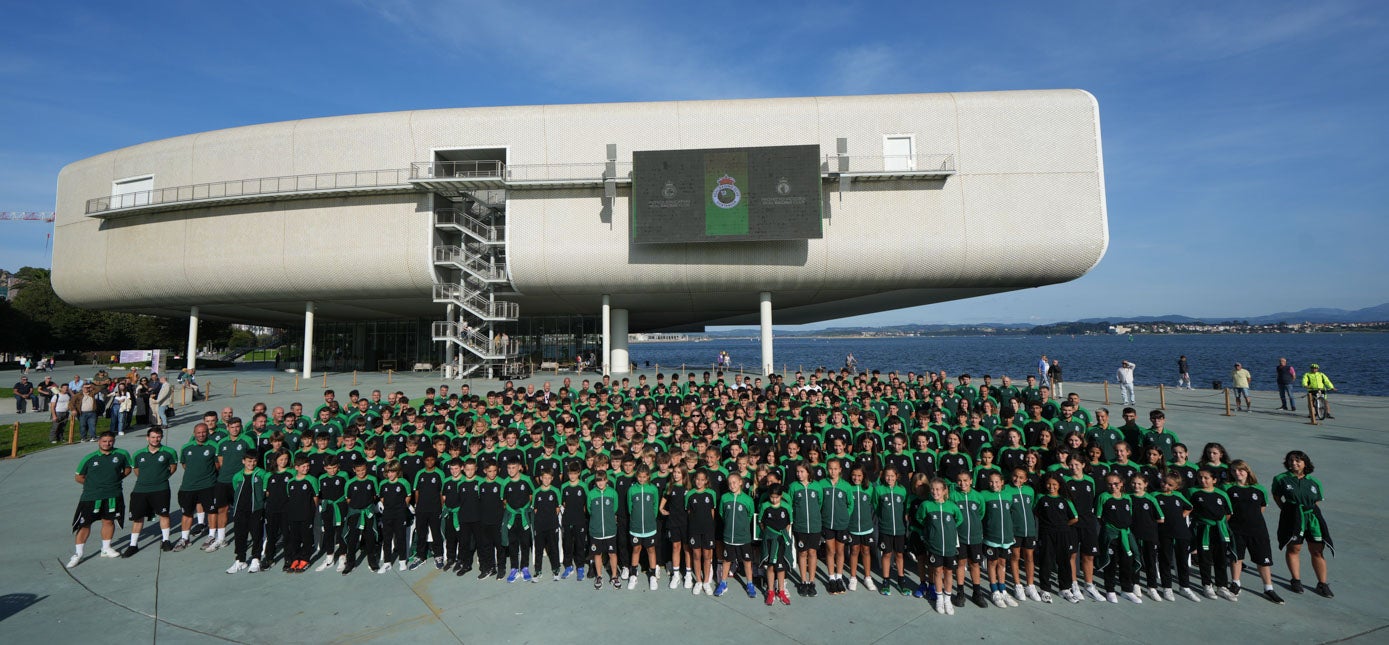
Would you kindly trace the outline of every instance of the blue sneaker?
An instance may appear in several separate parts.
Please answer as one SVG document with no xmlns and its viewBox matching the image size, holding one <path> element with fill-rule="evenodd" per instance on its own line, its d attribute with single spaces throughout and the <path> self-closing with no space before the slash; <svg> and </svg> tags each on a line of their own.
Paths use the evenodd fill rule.
<svg viewBox="0 0 1389 645">
<path fill-rule="evenodd" d="M 714 596 L 721 597 L 726 591 L 728 586 L 726 581 L 720 581 L 716 587 L 714 591 Z"/>
<path fill-rule="evenodd" d="M 926 584 L 922 583 L 916 587 L 916 589 L 912 592 L 912 596 L 919 599 L 924 597 L 926 592 Z"/>
<path fill-rule="evenodd" d="M 521 574 L 525 582 L 532 582 L 534 581 L 531 573 L 528 567 L 523 567 L 521 570 Z"/>
<path fill-rule="evenodd" d="M 509 573 L 506 578 L 506 583 L 513 583 L 516 579 L 518 575 L 518 570 L 513 568 L 514 569 L 510 569 Z"/>
<path fill-rule="evenodd" d="M 564 569 L 560 577 L 562 579 L 568 579 L 575 571 L 574 567 L 570 566 Z M 582 580 L 582 573 L 580 573 L 579 579 Z"/>
<path fill-rule="evenodd" d="M 935 603 L 938 596 L 937 592 L 934 585 L 927 585 L 925 592 L 925 599 L 932 603 Z"/>
<path fill-rule="evenodd" d="M 746 584 L 745 590 L 749 598 L 757 598 L 757 593 L 755 587 L 753 583 L 750 582 Z"/>
<path fill-rule="evenodd" d="M 583 581 L 585 578 L 585 567 L 580 565 L 577 569 L 577 581 Z"/>
</svg>

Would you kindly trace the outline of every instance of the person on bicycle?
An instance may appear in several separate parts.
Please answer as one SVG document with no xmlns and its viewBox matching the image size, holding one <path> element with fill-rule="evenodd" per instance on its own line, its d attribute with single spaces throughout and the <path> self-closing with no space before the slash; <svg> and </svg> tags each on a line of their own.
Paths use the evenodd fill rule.
<svg viewBox="0 0 1389 645">
<path fill-rule="evenodd" d="M 1319 365 L 1314 363 L 1309 366 L 1309 371 L 1303 375 L 1301 382 L 1302 386 L 1311 394 L 1316 395 L 1322 394 L 1336 390 L 1334 384 L 1324 373 L 1320 371 Z M 1327 413 L 1326 418 L 1335 418 Z"/>
</svg>

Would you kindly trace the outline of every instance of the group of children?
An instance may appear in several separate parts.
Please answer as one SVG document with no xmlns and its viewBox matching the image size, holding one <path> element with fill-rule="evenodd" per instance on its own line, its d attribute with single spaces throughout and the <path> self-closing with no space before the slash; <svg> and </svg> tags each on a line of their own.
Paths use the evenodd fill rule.
<svg viewBox="0 0 1389 645">
<path fill-rule="evenodd" d="M 116 448 L 109 432 L 78 467 L 83 496 L 74 520 L 77 565 L 92 524 L 102 523 L 103 557 L 133 557 L 144 520 L 160 518 L 163 550 L 182 551 L 207 527 L 209 553 L 234 541 L 235 559 L 227 574 L 262 571 L 278 561 L 286 572 L 335 569 L 349 575 L 362 559 L 377 574 L 432 565 L 460 576 L 532 581 L 540 574 L 635 590 L 643 576 L 652 591 L 667 575 L 669 587 L 722 597 L 733 583 L 751 597 L 789 605 L 788 575 L 800 596 L 837 595 L 859 589 L 929 598 L 943 615 L 972 601 L 979 607 L 1090 599 L 1107 602 L 1215 598 L 1238 600 L 1244 555 L 1259 569 L 1265 599 L 1282 604 L 1271 582 L 1272 548 L 1262 512 L 1271 498 L 1281 509 L 1277 540 L 1286 549 L 1292 590 L 1301 593 L 1299 552 L 1307 543 L 1321 596 L 1331 597 L 1323 552 L 1331 543 L 1310 458 L 1291 451 L 1269 493 L 1246 462 L 1230 460 L 1221 444 L 1208 444 L 1195 465 L 1156 409 L 1149 428 L 1137 427 L 1135 410 L 1124 409 L 1124 426 L 1110 427 L 1107 411 L 1082 409 L 1076 393 L 1057 403 L 1044 387 L 970 386 L 970 379 L 845 373 L 795 383 L 706 382 L 615 384 L 490 392 L 484 398 L 429 389 L 416 407 L 399 392 L 337 404 L 331 390 L 309 421 L 299 404 L 269 414 L 258 403 L 249 429 L 228 410 L 208 413 L 179 452 L 162 445 L 162 429 L 153 428 L 135 454 Z M 130 498 L 131 544 L 123 553 L 110 548 L 115 523 L 125 519 L 121 480 L 134 471 L 137 481 Z M 177 501 L 183 513 L 181 539 L 171 539 L 169 478 L 182 465 L 185 470 Z M 1200 587 L 1191 588 L 1190 560 L 1197 564 Z M 908 582 L 908 555 L 917 583 Z"/>
</svg>

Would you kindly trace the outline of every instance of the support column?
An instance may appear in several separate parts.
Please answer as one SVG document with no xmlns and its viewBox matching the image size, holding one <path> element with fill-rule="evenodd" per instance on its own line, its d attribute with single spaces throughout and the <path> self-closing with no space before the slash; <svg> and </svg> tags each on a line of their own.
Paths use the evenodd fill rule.
<svg viewBox="0 0 1389 645">
<path fill-rule="evenodd" d="M 314 317 L 315 309 L 313 301 L 307 301 L 305 308 L 305 318 L 302 375 L 304 379 L 308 379 L 312 377 L 312 363 L 313 341 Z"/>
<path fill-rule="evenodd" d="M 198 332 L 200 311 L 198 306 L 193 306 L 190 310 L 188 339 L 187 343 L 186 362 L 187 369 L 192 370 L 196 368 L 196 360 L 198 340 Z"/>
<path fill-rule="evenodd" d="M 454 342 L 450 341 L 445 343 L 445 357 L 443 375 L 444 379 L 453 378 L 455 367 L 455 357 L 456 347 Z M 456 305 L 450 304 L 446 307 L 447 312 L 446 317 L 447 322 L 459 323 L 456 311 Z"/>
<path fill-rule="evenodd" d="M 629 312 L 625 309 L 611 309 L 611 362 L 612 366 L 610 372 L 614 374 L 630 374 L 630 361 L 628 347 Z"/>
<path fill-rule="evenodd" d="M 759 296 L 760 306 L 760 333 L 762 374 L 767 377 L 774 372 L 772 320 L 771 292 L 761 292 Z"/>
<path fill-rule="evenodd" d="M 609 375 L 609 367 L 611 363 L 611 345 L 612 341 L 611 324 L 611 308 L 609 295 L 603 295 L 601 309 L 602 350 L 601 355 L 601 368 L 603 376 Z"/>
</svg>

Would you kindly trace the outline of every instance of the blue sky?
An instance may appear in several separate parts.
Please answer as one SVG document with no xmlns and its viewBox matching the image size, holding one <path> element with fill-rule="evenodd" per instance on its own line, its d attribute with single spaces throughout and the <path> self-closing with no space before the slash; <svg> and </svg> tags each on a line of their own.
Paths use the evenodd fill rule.
<svg viewBox="0 0 1389 645">
<path fill-rule="evenodd" d="M 1389 302 L 1389 179 L 1389 37 L 1389 2 L 1038 2 L 940 3 L 906 2 L 670 3 L 574 3 L 410 1 L 41 3 L 0 0 L 0 211 L 51 210 L 57 172 L 65 163 L 124 146 L 187 133 L 272 121 L 378 111 L 493 105 L 1052 88 L 1086 88 L 1100 99 L 1111 241 L 1107 255 L 1089 275 L 1068 284 L 843 320 L 834 324 L 1064 320 L 1099 315 L 1255 315 L 1315 306 L 1357 308 Z M 0 222 L 0 268 L 48 264 L 43 223 Z"/>
</svg>

